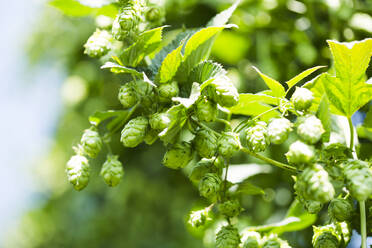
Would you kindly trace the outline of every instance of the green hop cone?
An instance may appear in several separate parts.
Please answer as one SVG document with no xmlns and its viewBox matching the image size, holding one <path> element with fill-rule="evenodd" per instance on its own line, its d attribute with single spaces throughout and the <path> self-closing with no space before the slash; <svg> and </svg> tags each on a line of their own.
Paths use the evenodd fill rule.
<svg viewBox="0 0 372 248">
<path fill-rule="evenodd" d="M 128 34 L 127 32 L 123 31 L 119 23 L 119 19 L 120 18 L 116 17 L 113 22 L 112 25 L 112 34 L 115 39 L 121 41 L 125 39 Z"/>
<path fill-rule="evenodd" d="M 152 129 L 160 131 L 165 129 L 170 124 L 170 120 L 167 114 L 168 113 L 156 113 L 152 115 L 151 116 L 149 122 Z"/>
<path fill-rule="evenodd" d="M 323 208 L 323 204 L 317 201 L 309 200 L 305 200 L 304 205 L 305 210 L 311 214 L 315 214 L 319 213 L 322 208 Z"/>
<path fill-rule="evenodd" d="M 242 239 L 241 237 L 242 244 L 243 242 L 242 248 L 260 248 L 261 238 L 260 234 L 258 232 L 250 231 L 243 231 L 243 233 L 241 235 Z"/>
<path fill-rule="evenodd" d="M 346 179 L 347 187 L 351 195 L 359 201 L 364 201 L 372 195 L 372 174 L 369 163 L 359 160 L 351 160 L 351 159 L 340 165 L 342 166 L 344 175 Z"/>
<path fill-rule="evenodd" d="M 240 146 L 239 136 L 237 133 L 231 132 L 223 132 L 221 136 L 218 141 L 218 151 L 221 156 L 226 157 L 231 157 L 234 153 L 235 152 L 239 150 Z"/>
<path fill-rule="evenodd" d="M 272 234 L 263 238 L 264 242 L 263 243 L 262 248 L 290 248 L 289 244 L 285 241 L 279 238 L 277 235 Z"/>
<path fill-rule="evenodd" d="M 149 7 L 146 12 L 145 17 L 147 21 L 153 23 L 157 24 L 161 24 L 164 21 L 165 17 L 165 13 L 164 8 L 161 7 L 154 4 L 150 6 Z"/>
<path fill-rule="evenodd" d="M 353 212 L 353 207 L 349 201 L 344 199 L 333 199 L 330 203 L 328 207 L 328 214 L 331 219 L 335 221 L 341 222 L 346 221 L 351 219 Z"/>
<path fill-rule="evenodd" d="M 305 88 L 296 87 L 296 89 L 291 98 L 291 100 L 294 106 L 295 110 L 302 111 L 307 110 L 311 105 L 314 98 L 313 93 L 309 90 Z"/>
<path fill-rule="evenodd" d="M 189 216 L 188 222 L 192 227 L 197 228 L 201 226 L 204 226 L 207 221 L 211 219 L 209 216 L 210 212 L 210 208 L 207 207 L 207 208 L 196 211 L 192 211 Z"/>
<path fill-rule="evenodd" d="M 178 169 L 183 168 L 191 161 L 192 157 L 192 149 L 190 144 L 186 142 L 182 142 L 171 146 L 167 151 L 164 156 L 162 161 L 165 166 L 172 169 Z"/>
<path fill-rule="evenodd" d="M 264 122 L 260 121 L 255 124 L 255 125 L 250 127 L 246 129 L 246 135 L 247 145 L 250 150 L 254 152 L 261 152 L 265 150 L 269 143 L 269 141 L 267 131 L 267 124 Z"/>
<path fill-rule="evenodd" d="M 216 119 L 218 110 L 217 108 L 217 104 L 209 100 L 205 97 L 204 97 L 196 103 L 196 114 L 197 118 L 201 121 L 210 122 L 214 121 Z"/>
<path fill-rule="evenodd" d="M 111 49 L 112 45 L 113 38 L 111 34 L 105 30 L 103 30 L 97 29 L 89 38 L 85 44 L 84 46 L 85 48 L 84 53 L 91 57 L 96 58 L 102 57 L 103 56 L 108 53 L 109 50 Z"/>
<path fill-rule="evenodd" d="M 300 117 L 298 120 L 297 133 L 300 137 L 301 139 L 310 144 L 314 144 L 318 142 L 325 131 L 321 122 L 316 116 L 312 115 L 307 115 L 309 116 Z"/>
<path fill-rule="evenodd" d="M 125 147 L 135 147 L 140 144 L 144 140 L 148 126 L 148 120 L 146 117 L 140 116 L 131 120 L 126 124 L 121 133 L 121 141 Z"/>
<path fill-rule="evenodd" d="M 127 109 L 133 107 L 137 102 L 138 101 L 137 94 L 135 87 L 135 82 L 133 81 L 121 86 L 121 88 L 119 90 L 118 98 L 123 107 Z"/>
<path fill-rule="evenodd" d="M 97 156 L 100 151 L 102 147 L 102 140 L 99 134 L 95 129 L 96 128 L 89 128 L 91 129 L 86 129 L 83 134 L 81 140 L 81 144 L 83 149 L 83 153 L 88 155 L 89 157 L 94 158 Z"/>
<path fill-rule="evenodd" d="M 215 134 L 211 131 L 206 129 L 200 129 L 196 134 L 194 141 L 195 148 L 199 155 L 204 158 L 210 158 L 214 156 L 217 150 L 217 138 Z"/>
<path fill-rule="evenodd" d="M 266 240 L 263 245 L 262 247 L 265 248 L 279 248 L 281 247 L 281 243 L 278 240 L 274 239 L 268 239 L 270 240 Z"/>
<path fill-rule="evenodd" d="M 287 159 L 290 164 L 305 164 L 310 163 L 314 160 L 315 156 L 315 151 L 314 147 L 306 144 L 300 141 L 296 141 L 289 146 L 289 150 L 285 155 Z"/>
<path fill-rule="evenodd" d="M 208 91 L 210 96 L 213 100 L 219 104 L 224 107 L 231 107 L 236 105 L 237 104 L 239 100 L 239 96 L 238 92 L 236 88 L 231 81 L 227 76 L 220 76 L 213 81 L 208 88 Z"/>
<path fill-rule="evenodd" d="M 227 225 L 229 226 L 223 226 L 216 236 L 216 248 L 238 248 L 240 244 L 240 237 L 239 233 L 237 229 L 231 225 Z"/>
<path fill-rule="evenodd" d="M 219 212 L 223 215 L 227 217 L 234 217 L 238 215 L 242 210 L 241 206 L 238 200 L 236 199 L 232 199 L 234 200 L 228 200 L 223 202 L 218 205 Z"/>
<path fill-rule="evenodd" d="M 288 119 L 284 118 L 273 118 L 270 122 L 267 129 L 269 139 L 271 143 L 276 144 L 281 144 L 287 139 L 289 134 L 292 129 L 292 124 Z"/>
<path fill-rule="evenodd" d="M 339 234 L 338 234 L 334 225 L 329 225 L 320 227 L 313 226 L 313 230 L 314 234 L 313 233 L 312 243 L 314 248 L 339 248 L 340 246 L 340 240 L 341 238 Z"/>
<path fill-rule="evenodd" d="M 118 23 L 119 23 L 122 30 L 129 31 L 136 31 L 141 20 L 140 12 L 138 8 L 137 9 L 135 5 L 130 5 L 128 6 L 123 8 L 119 11 L 118 18 Z"/>
<path fill-rule="evenodd" d="M 124 172 L 123 167 L 121 163 L 118 159 L 118 156 L 112 155 L 108 155 L 107 158 L 102 167 L 100 174 L 104 180 L 107 185 L 111 187 L 117 186 L 120 182 L 124 174 Z"/>
<path fill-rule="evenodd" d="M 217 174 L 213 173 L 208 173 L 203 176 L 199 183 L 199 189 L 200 195 L 208 199 L 210 199 L 215 198 L 219 191 L 220 191 L 221 183 L 222 183 L 221 179 Z"/>
<path fill-rule="evenodd" d="M 81 155 L 73 155 L 67 163 L 66 170 L 69 182 L 73 185 L 75 189 L 79 191 L 85 188 L 89 182 L 90 168 L 87 158 Z"/>
<path fill-rule="evenodd" d="M 172 81 L 174 82 L 159 85 L 158 90 L 159 98 L 160 102 L 166 103 L 171 102 L 172 98 L 177 96 L 179 93 L 179 89 L 178 84 L 176 81 Z"/>
<path fill-rule="evenodd" d="M 329 179 L 328 173 L 321 165 L 317 164 L 312 164 L 314 165 L 308 167 L 301 173 L 296 182 L 296 186 L 303 195 L 302 196 L 306 199 L 316 201 L 322 203 L 328 202 L 333 199 L 335 192 L 334 188 Z"/>
</svg>

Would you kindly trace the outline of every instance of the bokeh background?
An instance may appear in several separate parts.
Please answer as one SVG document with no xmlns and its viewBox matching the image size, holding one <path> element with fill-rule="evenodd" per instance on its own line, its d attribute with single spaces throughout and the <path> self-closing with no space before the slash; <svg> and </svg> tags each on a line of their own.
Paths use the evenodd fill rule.
<svg viewBox="0 0 372 248">
<path fill-rule="evenodd" d="M 70 148 L 79 141 L 82 130 L 89 127 L 88 116 L 97 110 L 116 109 L 120 107 L 116 95 L 120 82 L 117 77 L 99 69 L 100 63 L 83 55 L 83 45 L 95 28 L 95 16 L 76 17 L 64 15 L 45 1 L 22 0 L 0 2 L 0 38 L 1 64 L 0 103 L 2 139 L 0 146 L 0 194 L 0 247 L 103 247 L 150 248 L 197 247 L 210 246 L 213 233 L 207 229 L 203 240 L 201 233 L 191 231 L 185 223 L 185 217 L 190 209 L 205 204 L 187 178 L 187 171 L 172 171 L 160 165 L 164 150 L 159 142 L 151 147 L 141 146 L 135 149 L 125 149 L 119 144 L 117 136 L 113 144 L 114 153 L 119 154 L 126 172 L 123 182 L 117 188 L 111 189 L 105 186 L 98 174 L 104 159 L 102 155 L 91 164 L 94 169 L 91 182 L 85 191 L 77 192 L 68 184 L 64 171 L 65 164 L 74 151 Z M 240 28 L 225 31 L 219 36 L 212 51 L 212 57 L 225 66 L 241 92 L 257 92 L 265 87 L 250 66 L 255 65 L 265 73 L 282 82 L 313 65 L 330 65 L 330 54 L 326 44 L 327 38 L 342 41 L 358 40 L 371 37 L 372 29 L 372 0 L 244 0 L 231 19 Z M 244 171 L 254 183 L 265 189 L 266 196 L 246 196 L 243 200 L 244 213 L 242 219 L 243 225 L 253 225 L 276 222 L 282 218 L 293 199 L 291 177 L 286 173 L 265 165 L 255 166 L 259 162 L 239 153 L 233 160 L 234 164 L 250 163 L 249 171 Z M 230 5 L 232 1 L 224 0 L 166 0 L 167 22 L 171 29 L 202 26 L 213 16 Z M 308 247 L 311 242 L 311 227 L 301 232 L 284 234 L 295 247 Z M 273 147 L 267 154 L 282 162 L 290 139 L 285 145 Z M 367 136 L 361 143 L 362 158 L 369 160 L 372 148 Z M 231 181 L 243 172 L 240 166 L 232 170 Z M 358 247 L 358 236 L 356 232 L 349 247 Z M 356 126 L 364 114 L 359 112 L 353 119 Z M 322 213 L 319 220 L 326 216 Z"/>
</svg>

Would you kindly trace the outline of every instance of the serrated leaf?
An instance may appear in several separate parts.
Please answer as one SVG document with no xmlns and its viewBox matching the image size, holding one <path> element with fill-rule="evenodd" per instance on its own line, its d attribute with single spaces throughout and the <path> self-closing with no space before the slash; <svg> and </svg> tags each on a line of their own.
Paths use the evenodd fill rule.
<svg viewBox="0 0 372 248">
<path fill-rule="evenodd" d="M 130 110 L 122 110 L 116 111 L 110 110 L 108 111 L 98 111 L 89 117 L 89 122 L 93 125 L 99 127 L 100 127 L 104 126 L 109 132 L 114 133 L 124 125 L 128 120 Z"/>
<path fill-rule="evenodd" d="M 198 99 L 201 94 L 201 91 L 200 86 L 198 83 L 194 82 L 192 86 L 191 91 L 189 98 L 173 97 L 172 99 L 173 101 L 181 103 L 186 109 L 190 108 Z"/>
<path fill-rule="evenodd" d="M 157 49 L 158 49 L 161 44 L 162 38 L 162 31 L 165 26 L 159 27 L 154 29 L 148 30 L 140 34 L 135 43 L 126 49 L 124 51 L 120 56 L 121 60 L 122 60 L 124 65 L 132 67 L 136 67 L 143 59 L 146 56 L 150 54 Z"/>
<path fill-rule="evenodd" d="M 285 90 L 283 86 L 277 81 L 264 74 L 257 68 L 253 66 L 253 67 L 261 77 L 272 92 L 273 94 L 273 96 L 280 97 L 284 97 L 285 95 Z"/>
<path fill-rule="evenodd" d="M 219 64 L 215 62 L 211 61 L 203 61 L 195 67 L 194 68 L 191 72 L 189 78 L 188 82 L 197 82 L 201 84 L 208 80 L 221 76 L 223 76 L 227 74 L 226 70 Z"/>
<path fill-rule="evenodd" d="M 181 52 L 183 47 L 183 43 L 181 43 L 181 45 L 168 54 L 164 59 L 161 65 L 156 78 L 159 83 L 166 83 L 173 79 L 173 78 L 176 74 L 179 67 L 182 61 L 182 54 Z"/>
<path fill-rule="evenodd" d="M 105 15 L 110 17 L 114 17 L 117 13 L 117 8 L 113 5 L 104 5 L 106 6 L 101 5 L 101 6 L 97 5 L 97 6 L 82 4 L 81 1 L 71 0 L 53 0 L 49 2 L 50 5 L 58 9 L 64 13 L 65 15 L 77 17 L 92 15 Z"/>
<path fill-rule="evenodd" d="M 176 139 L 183 126 L 184 126 L 187 120 L 186 108 L 181 104 L 171 107 L 167 112 L 169 120 L 170 118 L 170 123 L 167 128 L 164 129 L 159 135 L 160 139 L 166 144 L 175 142 Z"/>
<path fill-rule="evenodd" d="M 126 73 L 134 75 L 140 77 L 142 76 L 142 73 L 132 68 L 129 68 L 118 64 L 113 62 L 106 62 L 102 67 L 101 65 L 101 69 L 110 69 L 111 72 L 116 73 Z"/>
<path fill-rule="evenodd" d="M 227 9 L 221 12 L 214 17 L 207 23 L 207 27 L 212 26 L 221 26 L 226 24 L 240 3 L 242 1 L 238 0 L 236 0 L 234 4 Z"/>
<path fill-rule="evenodd" d="M 320 119 L 325 130 L 325 132 L 322 136 L 323 138 L 323 142 L 328 142 L 330 137 L 331 129 L 331 116 L 328 99 L 326 95 L 322 95 L 324 96 L 322 97 L 317 111 L 316 116 Z"/>
<path fill-rule="evenodd" d="M 237 192 L 240 193 L 248 195 L 263 195 L 265 194 L 264 190 L 259 187 L 254 185 L 247 180 L 243 181 L 243 182 L 238 184 Z"/>
<path fill-rule="evenodd" d="M 290 89 L 299 82 L 303 79 L 305 78 L 317 70 L 321 68 L 323 68 L 326 66 L 318 66 L 308 69 L 297 75 L 288 81 L 286 83 L 288 87 L 288 91 Z"/>
</svg>

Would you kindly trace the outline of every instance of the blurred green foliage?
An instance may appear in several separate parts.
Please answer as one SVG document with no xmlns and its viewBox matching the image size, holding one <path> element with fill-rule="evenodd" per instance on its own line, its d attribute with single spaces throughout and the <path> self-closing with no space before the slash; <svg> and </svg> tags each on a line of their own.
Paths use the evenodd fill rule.
<svg viewBox="0 0 372 248">
<path fill-rule="evenodd" d="M 207 234 L 205 240 L 198 239 L 201 235 L 194 231 L 188 232 L 185 217 L 189 210 L 201 204 L 196 189 L 190 186 L 186 171 L 171 171 L 160 164 L 165 149 L 158 143 L 151 147 L 141 146 L 135 149 L 124 149 L 119 143 L 119 137 L 115 137 L 113 147 L 115 154 L 119 154 L 125 170 L 123 182 L 116 189 L 107 188 L 98 174 L 104 159 L 102 155 L 91 163 L 94 171 L 90 184 L 84 192 L 75 192 L 64 177 L 65 164 L 72 153 L 71 146 L 78 142 L 82 131 L 89 126 L 88 116 L 98 110 L 121 108 L 116 93 L 123 78 L 98 69 L 100 63 L 83 55 L 83 45 L 94 29 L 94 17 L 65 16 L 54 8 L 47 6 L 27 47 L 31 64 L 56 61 L 63 66 L 68 76 L 61 87 L 63 107 L 57 127 L 53 145 L 48 156 L 38 161 L 34 169 L 40 192 L 40 203 L 22 218 L 18 228 L 10 233 L 6 247 L 119 247 L 136 248 L 201 247 L 210 245 L 211 241 Z M 325 41 L 332 38 L 341 41 L 360 40 L 370 36 L 372 29 L 372 0 L 308 0 L 302 1 L 288 0 L 247 0 L 242 2 L 230 21 L 240 28 L 223 31 L 218 38 L 212 51 L 212 57 L 227 67 L 231 77 L 241 92 L 257 92 L 265 87 L 251 66 L 256 65 L 265 73 L 282 82 L 311 66 L 329 64 L 330 55 Z M 243 201 L 244 213 L 241 224 L 252 225 L 277 221 L 283 218 L 292 200 L 292 182 L 288 173 L 274 168 L 268 173 L 262 173 L 252 177 L 251 182 L 265 190 L 265 196 L 244 196 Z M 219 11 L 226 8 L 232 2 L 223 0 L 168 0 L 166 22 L 173 29 L 202 26 Z M 311 238 L 311 228 L 301 232 L 284 234 L 295 247 L 307 247 Z M 288 145 L 294 140 L 290 138 L 286 143 L 267 151 L 273 159 L 283 161 Z M 257 161 L 240 154 L 233 158 L 233 164 Z M 86 8 L 87 13 L 96 13 L 93 8 Z M 57 0 L 52 5 L 58 4 Z"/>
</svg>

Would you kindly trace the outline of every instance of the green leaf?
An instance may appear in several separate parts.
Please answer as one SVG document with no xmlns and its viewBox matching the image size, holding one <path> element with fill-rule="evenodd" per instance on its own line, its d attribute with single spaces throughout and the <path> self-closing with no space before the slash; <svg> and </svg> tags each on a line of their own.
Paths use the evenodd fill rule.
<svg viewBox="0 0 372 248">
<path fill-rule="evenodd" d="M 126 73 L 131 74 L 135 76 L 141 77 L 143 74 L 135 69 L 126 67 L 113 62 L 106 62 L 102 67 L 101 65 L 101 69 L 106 69 L 106 68 L 110 69 L 111 72 L 116 73 Z"/>
<path fill-rule="evenodd" d="M 174 143 L 178 135 L 182 128 L 185 124 L 187 120 L 186 108 L 181 104 L 171 107 L 167 112 L 168 116 L 170 120 L 170 123 L 168 127 L 162 131 L 159 135 L 160 139 L 166 144 L 170 143 Z"/>
<path fill-rule="evenodd" d="M 323 142 L 328 142 L 330 137 L 331 129 L 331 116 L 328 99 L 326 95 L 323 95 L 323 96 L 320 102 L 316 116 L 320 119 L 325 130 L 325 132 L 323 135 Z"/>
<path fill-rule="evenodd" d="M 253 66 L 253 67 L 261 77 L 272 92 L 273 94 L 273 96 L 280 97 L 284 97 L 285 95 L 285 90 L 283 86 L 277 81 L 264 74 L 257 68 Z"/>
<path fill-rule="evenodd" d="M 160 47 L 162 39 L 162 31 L 165 26 L 160 27 L 150 30 L 148 30 L 140 34 L 136 42 L 126 49 L 120 56 L 121 60 L 122 60 L 124 65 L 128 66 L 135 67 L 142 61 L 144 57 L 150 54 L 154 51 Z"/>
<path fill-rule="evenodd" d="M 190 108 L 198 99 L 201 94 L 200 84 L 199 86 L 199 84 L 195 82 L 192 86 L 191 91 L 189 98 L 173 97 L 172 100 L 176 102 L 180 102 L 186 109 Z"/>
<path fill-rule="evenodd" d="M 321 68 L 323 68 L 326 66 L 317 66 L 306 70 L 294 77 L 288 81 L 286 83 L 288 87 L 288 91 L 290 89 L 299 82 L 303 79 L 311 74 L 317 70 Z"/>
<path fill-rule="evenodd" d="M 109 132 L 114 133 L 120 129 L 128 120 L 130 110 L 122 110 L 116 111 L 111 110 L 107 111 L 98 111 L 89 117 L 89 122 L 93 125 L 99 127 L 105 127 Z"/>
<path fill-rule="evenodd" d="M 259 187 L 252 184 L 247 180 L 242 181 L 244 182 L 238 184 L 237 192 L 240 193 L 248 195 L 263 195 L 265 194 L 264 190 Z"/>
<path fill-rule="evenodd" d="M 218 76 L 223 76 L 227 74 L 226 70 L 218 63 L 211 61 L 203 61 L 195 67 L 194 68 L 190 74 L 188 82 L 197 82 L 201 84 L 210 79 L 220 77 Z"/>
<path fill-rule="evenodd" d="M 69 0 L 53 0 L 49 2 L 50 5 L 58 9 L 64 13 L 65 15 L 77 17 L 92 15 L 105 15 L 111 17 L 115 17 L 118 11 L 115 5 L 109 4 L 111 5 L 104 5 L 106 6 L 96 4 L 94 5 L 87 5 L 80 3 L 83 2 L 84 1 Z"/>
<path fill-rule="evenodd" d="M 214 17 L 207 23 L 207 27 L 212 26 L 221 26 L 226 24 L 240 3 L 242 1 L 238 0 L 236 0 L 234 4 L 227 9 L 221 12 Z"/>
<path fill-rule="evenodd" d="M 370 107 L 368 111 L 364 120 L 363 126 L 368 128 L 372 128 L 372 107 Z"/>
<path fill-rule="evenodd" d="M 176 74 L 179 67 L 182 61 L 182 54 L 181 52 L 183 47 L 183 43 L 181 43 L 181 45 L 168 54 L 164 59 L 161 65 L 156 78 L 159 83 L 166 83 L 173 79 L 173 78 Z"/>
</svg>

